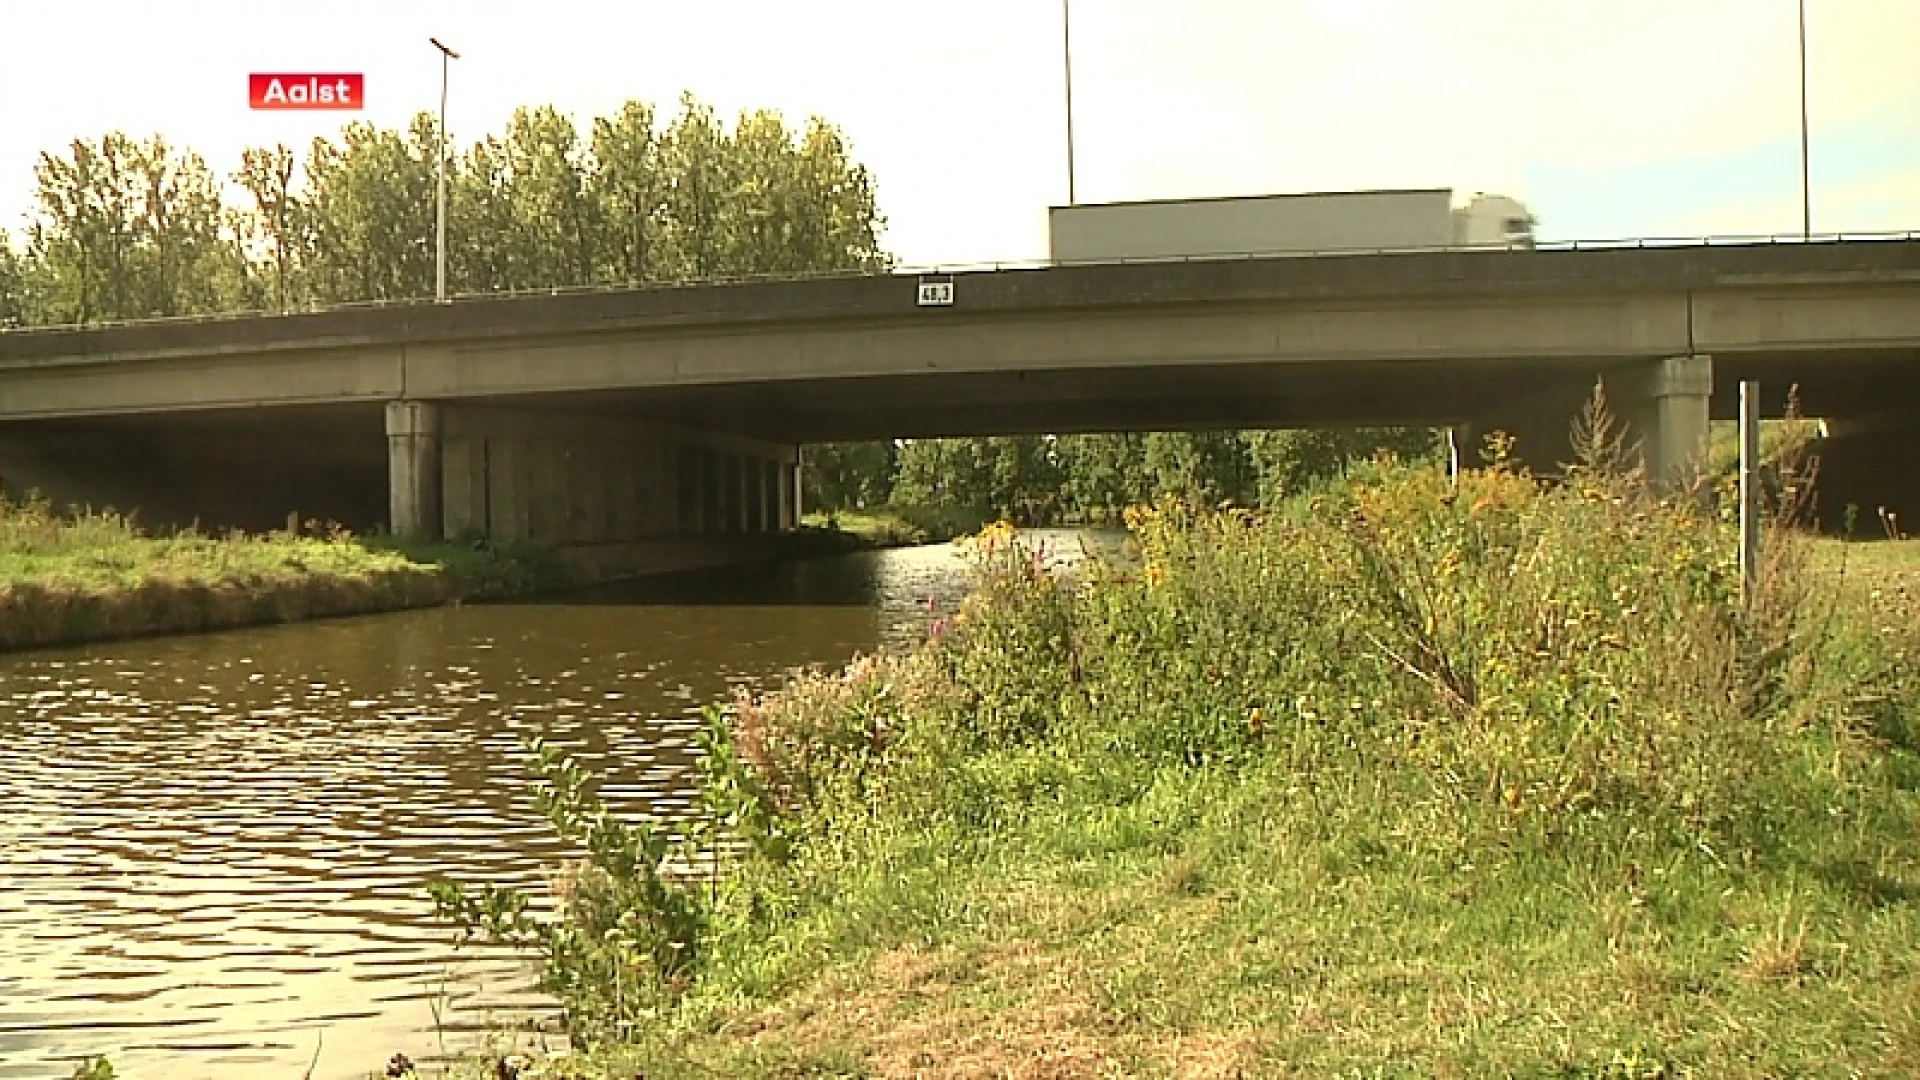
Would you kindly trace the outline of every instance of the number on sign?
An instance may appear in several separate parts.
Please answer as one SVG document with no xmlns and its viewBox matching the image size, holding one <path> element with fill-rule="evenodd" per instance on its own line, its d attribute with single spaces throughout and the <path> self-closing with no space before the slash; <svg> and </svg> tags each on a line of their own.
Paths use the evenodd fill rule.
<svg viewBox="0 0 1920 1080">
<path fill-rule="evenodd" d="M 918 293 L 918 302 L 920 306 L 949 306 L 953 305 L 954 287 L 952 281 L 934 282 L 919 282 Z"/>
</svg>

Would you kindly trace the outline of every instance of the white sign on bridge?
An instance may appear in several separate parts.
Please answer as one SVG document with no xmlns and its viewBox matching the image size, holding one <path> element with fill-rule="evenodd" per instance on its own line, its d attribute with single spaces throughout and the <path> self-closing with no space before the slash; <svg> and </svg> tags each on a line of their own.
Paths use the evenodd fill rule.
<svg viewBox="0 0 1920 1080">
<path fill-rule="evenodd" d="M 952 306 L 954 302 L 954 284 L 951 279 L 920 279 L 918 286 L 918 306 Z"/>
</svg>

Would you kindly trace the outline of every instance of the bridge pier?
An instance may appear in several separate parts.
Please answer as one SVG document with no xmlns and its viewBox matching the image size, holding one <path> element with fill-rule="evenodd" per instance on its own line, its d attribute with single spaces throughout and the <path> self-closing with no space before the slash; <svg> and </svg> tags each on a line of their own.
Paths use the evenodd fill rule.
<svg viewBox="0 0 1920 1080">
<path fill-rule="evenodd" d="M 384 412 L 389 448 L 389 527 L 397 537 L 438 539 L 440 534 L 442 466 L 440 427 L 440 406 L 427 401 L 389 401 Z"/>
<path fill-rule="evenodd" d="M 1615 432 L 1655 488 L 1666 491 L 1685 486 L 1705 462 L 1712 383 L 1712 357 L 1693 354 L 1665 358 L 1597 374 Z M 1560 476 L 1575 457 L 1574 431 L 1593 394 L 1593 381 L 1567 383 L 1505 405 L 1496 413 L 1485 414 L 1453 429 L 1464 467 L 1481 463 L 1486 435 L 1500 430 L 1513 438 L 1512 456 L 1537 476 Z"/>
<path fill-rule="evenodd" d="M 391 527 L 397 535 L 444 538 L 483 534 L 505 541 L 530 540 L 568 548 L 680 537 L 761 535 L 793 527 L 778 477 L 792 472 L 795 448 L 732 435 L 602 414 L 569 413 L 399 400 L 387 406 Z"/>
</svg>

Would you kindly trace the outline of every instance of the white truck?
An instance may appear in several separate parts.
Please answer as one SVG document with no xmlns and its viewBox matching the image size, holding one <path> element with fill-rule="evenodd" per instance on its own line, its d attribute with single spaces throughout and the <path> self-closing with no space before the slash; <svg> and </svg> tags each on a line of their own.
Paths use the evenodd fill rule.
<svg viewBox="0 0 1920 1080">
<path fill-rule="evenodd" d="M 1051 259 L 1060 264 L 1110 261 L 1454 248 L 1524 248 L 1534 246 L 1534 217 L 1521 203 L 1507 196 L 1477 193 L 1457 207 L 1450 188 L 1343 192 L 1089 204 L 1049 208 Z"/>
</svg>

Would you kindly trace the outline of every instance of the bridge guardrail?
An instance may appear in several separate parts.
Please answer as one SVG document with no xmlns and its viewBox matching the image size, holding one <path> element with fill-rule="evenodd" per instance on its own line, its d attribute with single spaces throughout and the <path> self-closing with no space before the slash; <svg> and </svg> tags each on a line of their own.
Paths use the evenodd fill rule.
<svg viewBox="0 0 1920 1080">
<path fill-rule="evenodd" d="M 1531 244 L 1444 245 L 1249 252 L 1086 259 L 1036 259 L 894 267 L 866 270 L 796 271 L 741 275 L 716 275 L 681 281 L 649 283 L 602 283 L 451 294 L 448 304 L 536 296 L 572 296 L 727 285 L 884 277 L 916 277 L 1105 265 L 1157 265 L 1208 262 L 1454 253 L 1572 252 L 1651 248 L 1837 244 L 1920 240 L 1920 231 L 1854 233 L 1729 235 L 1698 237 L 1656 237 L 1536 242 Z M 115 327 L 226 321 L 434 304 L 434 298 L 424 295 L 301 306 L 281 311 L 251 310 L 15 327 L 0 326 L 0 335 L 10 332 L 97 329 Z"/>
</svg>

